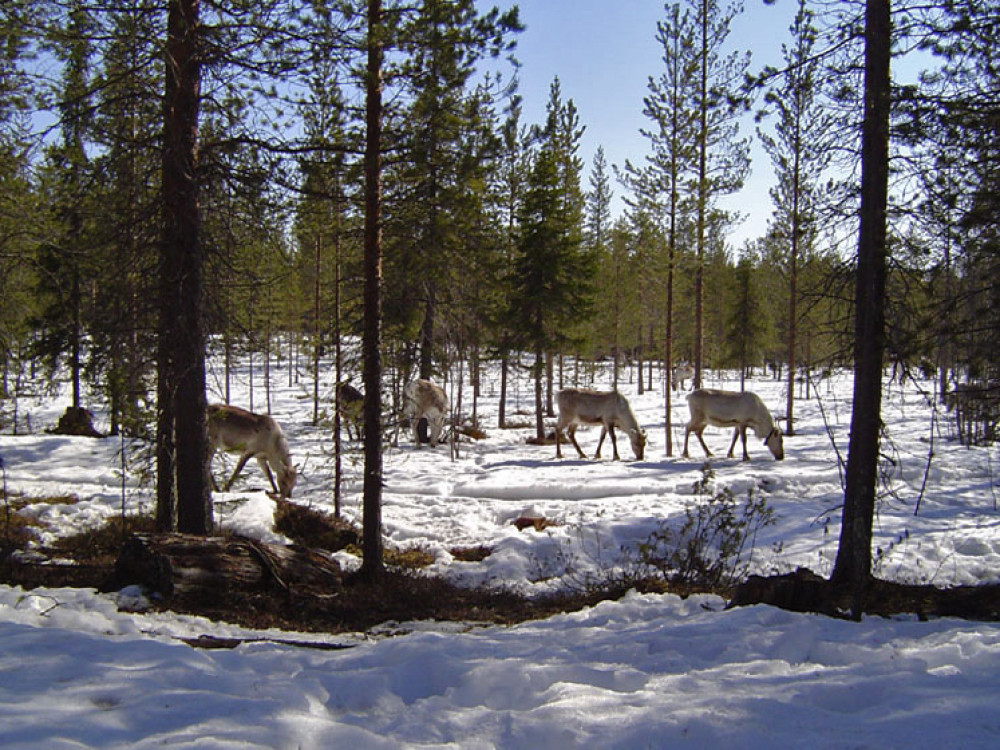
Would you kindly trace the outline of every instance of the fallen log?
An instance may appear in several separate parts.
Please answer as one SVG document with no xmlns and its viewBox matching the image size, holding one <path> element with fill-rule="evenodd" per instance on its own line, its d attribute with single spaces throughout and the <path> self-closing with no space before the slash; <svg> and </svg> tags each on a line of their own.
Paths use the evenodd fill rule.
<svg viewBox="0 0 1000 750">
<path fill-rule="evenodd" d="M 129 537 L 115 563 L 114 584 L 117 589 L 136 584 L 170 604 L 249 597 L 262 594 L 292 598 L 328 599 L 338 595 L 342 588 L 342 575 L 339 563 L 314 551 L 297 546 L 269 545 L 241 536 L 205 537 L 181 534 L 142 535 Z"/>
</svg>

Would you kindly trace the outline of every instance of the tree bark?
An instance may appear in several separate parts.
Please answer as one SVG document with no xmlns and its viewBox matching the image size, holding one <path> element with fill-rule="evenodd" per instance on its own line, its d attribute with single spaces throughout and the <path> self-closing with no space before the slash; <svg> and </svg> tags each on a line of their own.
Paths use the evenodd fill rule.
<svg viewBox="0 0 1000 750">
<path fill-rule="evenodd" d="M 372 577 L 380 576 L 384 569 L 381 535 L 381 504 L 383 477 L 381 445 L 381 275 L 381 157 L 383 33 L 381 0 L 368 0 L 368 37 L 366 91 L 366 140 L 364 158 L 365 184 L 364 253 L 363 373 L 365 389 L 363 406 L 364 420 L 363 536 L 362 543 L 363 555 L 362 574 Z"/>
<path fill-rule="evenodd" d="M 884 305 L 886 270 L 886 216 L 888 173 L 891 20 L 889 0 L 868 0 L 866 5 L 864 115 L 862 138 L 861 196 L 856 297 L 854 395 L 845 488 L 845 500 L 838 554 L 831 580 L 836 584 L 850 584 L 854 593 L 854 617 L 860 617 L 860 603 L 871 577 L 871 547 L 879 452 L 882 369 L 885 344 Z"/>
<path fill-rule="evenodd" d="M 164 109 L 163 194 L 163 238 L 161 247 L 158 394 L 158 490 L 157 519 L 159 527 L 194 534 L 208 534 L 213 527 L 206 418 L 203 294 L 203 252 L 200 236 L 197 138 L 200 95 L 199 0 L 172 0 L 169 5 Z"/>
</svg>

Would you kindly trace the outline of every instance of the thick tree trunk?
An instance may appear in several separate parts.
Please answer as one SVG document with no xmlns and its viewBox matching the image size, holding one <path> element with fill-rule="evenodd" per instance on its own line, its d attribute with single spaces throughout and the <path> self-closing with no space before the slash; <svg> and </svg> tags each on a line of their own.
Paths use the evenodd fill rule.
<svg viewBox="0 0 1000 750">
<path fill-rule="evenodd" d="M 865 111 L 862 138 L 862 162 L 858 265 L 856 287 L 855 358 L 855 384 L 846 478 L 844 511 L 837 559 L 831 580 L 836 584 L 851 584 L 855 599 L 854 616 L 860 618 L 860 604 L 871 576 L 871 547 L 879 452 L 882 369 L 885 343 L 884 322 L 884 303 L 886 268 L 886 215 L 888 172 L 891 19 L 888 0 L 868 0 L 866 11 Z"/>
<path fill-rule="evenodd" d="M 212 529 L 212 516 L 206 419 L 203 307 L 203 254 L 200 238 L 200 217 L 198 201 L 197 138 L 200 91 L 199 0 L 175 0 L 169 4 L 165 100 L 164 107 L 163 200 L 164 221 L 160 273 L 159 371 L 158 396 L 158 522 L 162 528 L 176 528 L 185 533 L 206 534 Z"/>
</svg>

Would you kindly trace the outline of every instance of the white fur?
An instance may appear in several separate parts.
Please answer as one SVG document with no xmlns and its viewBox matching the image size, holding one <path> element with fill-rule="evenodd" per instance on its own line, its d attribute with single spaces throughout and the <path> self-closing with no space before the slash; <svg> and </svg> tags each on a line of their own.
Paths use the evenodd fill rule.
<svg viewBox="0 0 1000 750">
<path fill-rule="evenodd" d="M 751 427 L 758 438 L 762 440 L 777 460 L 782 460 L 784 456 L 781 430 L 776 426 L 769 411 L 758 396 L 751 392 L 734 392 L 710 389 L 698 389 L 687 395 L 690 419 L 685 428 L 685 441 L 683 455 L 688 456 L 688 437 L 694 431 L 708 457 L 712 455 L 703 439 L 702 434 L 706 426 L 735 427 L 728 457 L 732 457 L 737 436 L 742 438 L 743 460 L 749 460 L 746 445 L 746 428 Z"/>
</svg>

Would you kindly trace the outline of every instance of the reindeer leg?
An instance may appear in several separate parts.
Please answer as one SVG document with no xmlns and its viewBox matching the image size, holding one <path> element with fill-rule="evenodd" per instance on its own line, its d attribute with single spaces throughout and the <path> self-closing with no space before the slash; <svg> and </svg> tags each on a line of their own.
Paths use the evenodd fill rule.
<svg viewBox="0 0 1000 750">
<path fill-rule="evenodd" d="M 209 466 L 209 473 L 212 489 L 214 492 L 218 492 L 219 488 L 214 474 L 211 467 L 212 461 L 210 457 Z M 211 457 L 214 458 L 214 451 Z"/>
<path fill-rule="evenodd" d="M 262 470 L 266 475 L 270 483 L 275 494 L 280 494 L 279 490 L 276 484 L 271 470 L 269 464 L 265 458 L 258 455 L 257 460 Z"/>
<path fill-rule="evenodd" d="M 747 449 L 746 426 L 743 426 L 741 430 L 742 443 L 743 453 L 743 461 L 748 461 L 749 459 Z"/>
<path fill-rule="evenodd" d="M 600 459 L 601 455 L 601 449 L 607 433 L 607 427 L 602 424 L 602 430 L 594 457 L 594 459 Z M 613 440 L 613 434 L 612 437 Z"/>
<path fill-rule="evenodd" d="M 237 477 L 246 465 L 247 461 L 251 458 L 251 454 L 245 452 L 240 458 L 233 473 L 223 489 L 228 491 Z"/>
<path fill-rule="evenodd" d="M 702 430 L 694 431 L 699 440 L 703 448 L 706 455 L 710 457 L 713 455 L 707 446 L 703 438 L 702 434 L 704 427 Z"/>
<path fill-rule="evenodd" d="M 562 428 L 559 422 L 557 422 L 555 429 L 556 455 L 557 458 L 562 458 L 561 450 L 561 446 L 560 435 Z"/>
<path fill-rule="evenodd" d="M 613 447 L 613 458 L 616 462 L 620 460 L 619 454 L 617 450 L 616 438 L 614 428 L 612 424 L 608 429 Z"/>
<path fill-rule="evenodd" d="M 574 424 L 567 427 L 567 433 L 572 443 L 576 449 L 580 458 L 586 458 L 585 454 L 580 447 L 575 437 L 576 425 Z"/>
<path fill-rule="evenodd" d="M 738 425 L 734 430 L 732 441 L 727 455 L 728 458 L 732 458 L 735 444 L 737 439 L 741 432 L 741 429 Z M 744 441 L 744 447 L 745 445 L 745 432 L 743 437 Z"/>
</svg>

